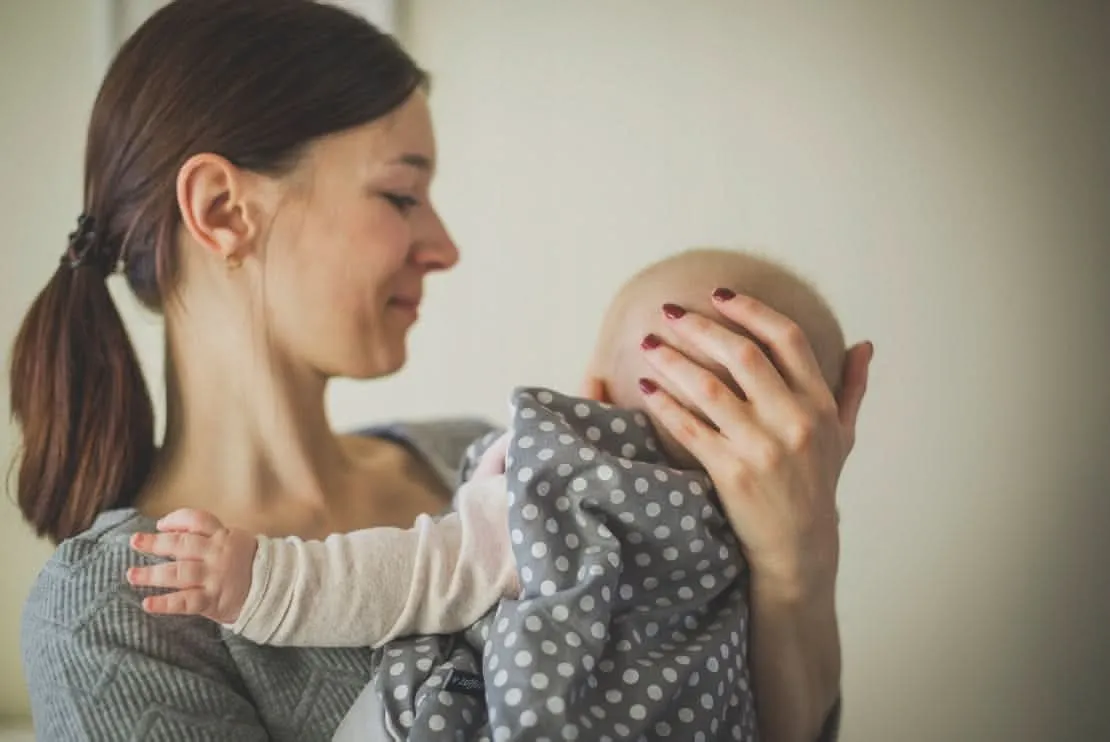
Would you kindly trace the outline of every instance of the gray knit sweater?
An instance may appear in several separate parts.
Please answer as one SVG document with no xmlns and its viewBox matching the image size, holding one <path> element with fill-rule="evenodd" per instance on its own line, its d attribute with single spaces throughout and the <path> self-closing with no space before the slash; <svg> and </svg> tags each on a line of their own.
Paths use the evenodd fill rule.
<svg viewBox="0 0 1110 742">
<path fill-rule="evenodd" d="M 23 664 L 31 698 L 36 737 L 41 742 L 112 741 L 159 741 L 310 742 L 329 739 L 360 691 L 371 678 L 373 659 L 370 649 L 320 649 L 263 647 L 223 631 L 214 623 L 201 618 L 148 616 L 140 607 L 140 593 L 125 581 L 126 568 L 151 562 L 128 547 L 130 533 L 154 530 L 154 523 L 133 510 L 118 510 L 103 514 L 90 530 L 61 544 L 36 580 L 23 612 L 22 635 Z M 491 429 L 476 420 L 447 420 L 438 422 L 395 426 L 368 432 L 403 441 L 427 459 L 450 487 L 456 485 L 456 470 L 468 444 Z"/>
<path fill-rule="evenodd" d="M 214 623 L 200 618 L 148 616 L 140 607 L 141 594 L 125 581 L 126 568 L 151 562 L 128 547 L 130 533 L 154 530 L 154 523 L 133 510 L 118 510 L 103 514 L 90 530 L 60 545 L 36 580 L 22 615 L 22 655 L 38 742 L 263 742 L 312 742 L 328 740 L 375 670 L 371 649 L 321 649 L 264 647 L 221 630 Z M 391 426 L 366 432 L 407 443 L 430 463 L 450 488 L 457 484 L 456 472 L 468 444 L 493 429 L 481 421 L 464 419 Z M 834 742 L 838 736 L 840 705 L 838 701 L 818 742 Z"/>
</svg>

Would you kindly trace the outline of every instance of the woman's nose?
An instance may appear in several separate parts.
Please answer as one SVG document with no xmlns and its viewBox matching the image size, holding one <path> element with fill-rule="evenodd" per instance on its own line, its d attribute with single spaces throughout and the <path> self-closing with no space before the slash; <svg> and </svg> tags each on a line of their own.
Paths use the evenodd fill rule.
<svg viewBox="0 0 1110 742">
<path fill-rule="evenodd" d="M 413 260 L 427 272 L 448 270 L 457 264 L 460 256 L 458 248 L 442 221 L 436 212 L 431 211 L 413 247 Z"/>
</svg>

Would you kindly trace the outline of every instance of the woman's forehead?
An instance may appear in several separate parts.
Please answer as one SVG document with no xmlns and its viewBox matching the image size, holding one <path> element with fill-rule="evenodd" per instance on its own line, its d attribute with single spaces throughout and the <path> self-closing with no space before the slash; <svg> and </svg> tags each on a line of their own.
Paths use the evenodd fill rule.
<svg viewBox="0 0 1110 742">
<path fill-rule="evenodd" d="M 411 168 L 431 174 L 435 167 L 436 147 L 428 109 L 422 93 L 416 93 L 401 106 L 384 117 L 323 138 L 312 145 L 311 156 L 317 165 L 329 164 L 376 168 Z"/>
</svg>

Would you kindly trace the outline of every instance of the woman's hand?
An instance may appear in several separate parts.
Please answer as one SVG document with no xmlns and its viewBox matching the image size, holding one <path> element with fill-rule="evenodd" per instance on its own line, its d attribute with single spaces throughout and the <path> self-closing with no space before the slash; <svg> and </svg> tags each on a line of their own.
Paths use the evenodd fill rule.
<svg viewBox="0 0 1110 742">
<path fill-rule="evenodd" d="M 839 547 L 835 492 L 841 472 L 854 443 L 856 421 L 866 387 L 868 365 L 873 351 L 869 343 L 854 346 L 847 354 L 840 400 L 834 399 L 805 336 L 797 324 L 755 300 L 718 289 L 713 304 L 722 315 L 746 329 L 770 351 L 773 364 L 758 344 L 711 319 L 668 304 L 662 309 L 681 344 L 714 360 L 727 370 L 747 399 L 738 396 L 718 377 L 665 344 L 645 343 L 647 360 L 658 373 L 658 378 L 641 380 L 646 406 L 666 429 L 703 464 L 714 483 L 731 524 L 741 542 L 755 578 L 764 589 L 780 591 L 785 598 L 801 598 L 834 586 Z M 710 425 L 677 402 L 668 389 L 693 402 Z"/>
<path fill-rule="evenodd" d="M 757 344 L 714 321 L 670 305 L 663 308 L 681 345 L 715 360 L 728 371 L 744 395 L 740 397 L 717 377 L 656 338 L 644 344 L 648 361 L 658 371 L 658 381 L 641 379 L 647 409 L 707 469 L 751 567 L 751 663 L 761 737 L 768 742 L 810 742 L 835 738 L 839 716 L 840 648 L 835 606 L 835 586 L 839 549 L 839 533 L 835 503 L 836 487 L 847 456 L 854 445 L 856 420 L 866 388 L 872 348 L 869 342 L 852 347 L 846 355 L 839 399 L 834 399 L 820 371 L 807 339 L 796 324 L 753 299 L 722 290 L 713 293 L 716 310 L 749 332 L 769 350 L 773 364 Z M 710 425 L 676 401 L 667 388 L 693 403 Z"/>
<path fill-rule="evenodd" d="M 130 545 L 137 551 L 155 556 L 170 557 L 173 561 L 145 567 L 135 567 L 128 570 L 127 578 L 131 585 L 171 589 L 169 593 L 148 597 L 143 600 L 143 610 L 156 614 L 200 615 L 223 624 L 232 624 L 237 620 L 249 593 L 257 544 L 253 536 L 243 531 L 227 528 L 214 516 L 201 510 L 183 509 L 169 514 L 156 523 L 160 533 L 139 533 L 132 535 Z"/>
</svg>

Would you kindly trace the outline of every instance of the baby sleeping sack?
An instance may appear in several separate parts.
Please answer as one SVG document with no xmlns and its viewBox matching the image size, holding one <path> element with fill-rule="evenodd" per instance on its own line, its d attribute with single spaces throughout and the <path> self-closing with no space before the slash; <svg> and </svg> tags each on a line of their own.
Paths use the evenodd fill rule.
<svg viewBox="0 0 1110 742">
<path fill-rule="evenodd" d="M 374 677 L 345 720 L 335 739 L 430 740 L 553 740 L 758 740 L 748 664 L 748 575 L 738 544 L 715 500 L 705 473 L 677 470 L 666 465 L 645 415 L 539 388 L 520 388 L 512 396 L 511 442 L 506 467 L 510 535 L 523 589 L 519 599 L 503 601 L 472 628 L 456 635 L 399 639 L 380 649 Z M 491 435 L 470 449 L 468 467 L 492 441 Z"/>
</svg>

